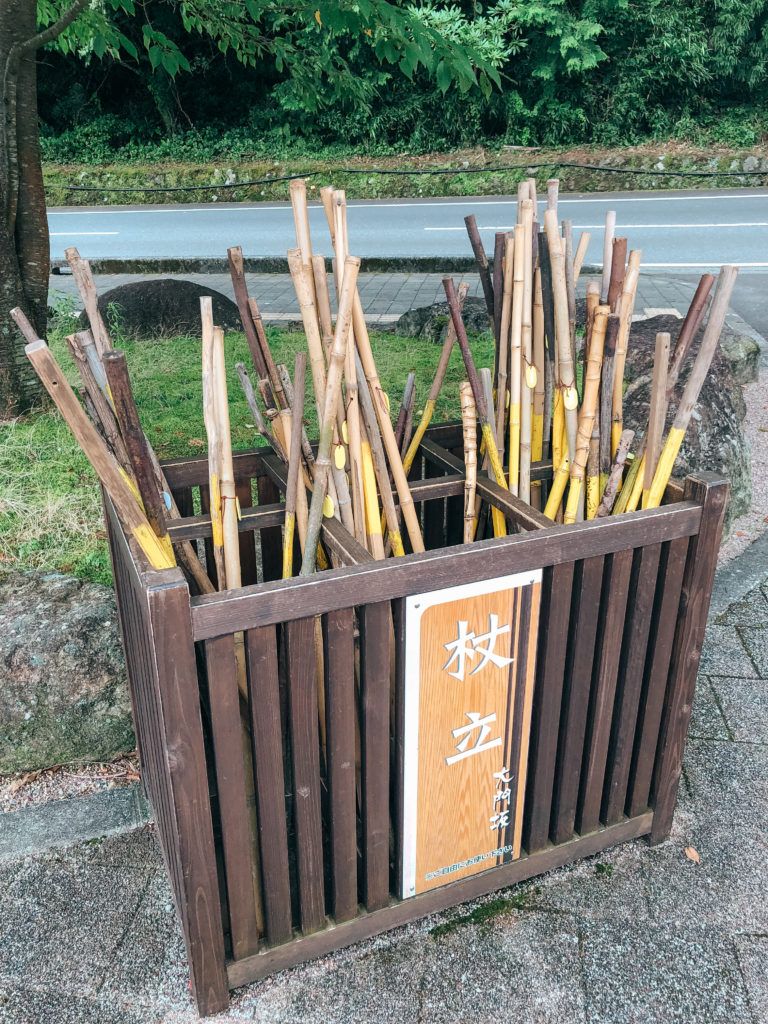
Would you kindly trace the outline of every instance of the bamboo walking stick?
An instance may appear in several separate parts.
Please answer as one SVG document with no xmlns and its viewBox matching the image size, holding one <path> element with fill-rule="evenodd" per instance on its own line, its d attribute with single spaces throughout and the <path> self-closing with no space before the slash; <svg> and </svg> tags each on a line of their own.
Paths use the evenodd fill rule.
<svg viewBox="0 0 768 1024">
<path fill-rule="evenodd" d="M 505 240 L 501 303 L 500 335 L 497 350 L 495 370 L 496 376 L 495 380 L 497 397 L 495 421 L 495 431 L 500 457 L 503 462 L 503 455 L 507 406 L 510 399 L 508 379 L 510 352 L 510 327 L 513 299 L 514 277 L 514 256 L 515 242 L 513 233 L 509 233 Z"/>
<path fill-rule="evenodd" d="M 510 330 L 509 397 L 509 448 L 508 457 L 509 491 L 518 496 L 519 490 L 522 362 L 522 330 L 525 280 L 525 240 L 523 227 L 519 224 L 514 236 L 512 314 Z M 497 402 L 503 411 L 506 395 L 498 397 Z M 500 439 L 499 444 L 500 449 L 499 456 L 503 457 L 503 443 Z"/>
<path fill-rule="evenodd" d="M 456 331 L 452 319 L 447 326 L 446 333 L 436 369 L 424 407 L 421 419 L 411 439 L 409 446 L 403 459 L 403 467 L 406 474 L 410 472 L 417 453 L 434 414 L 436 404 L 448 367 L 452 350 L 456 339 Z M 468 284 L 462 282 L 458 287 L 457 301 L 460 315 L 469 289 Z"/>
<path fill-rule="evenodd" d="M 470 350 L 454 284 L 452 278 L 444 277 L 443 283 L 454 327 L 475 401 L 477 411 L 481 424 L 481 431 L 486 451 L 496 483 L 505 488 L 507 484 L 493 434 L 493 422 L 489 412 Z M 493 505 L 494 535 L 498 537 L 506 535 L 506 524 L 502 511 Z"/>
<path fill-rule="evenodd" d="M 612 440 L 612 452 L 614 456 L 623 427 L 623 391 L 625 363 L 639 277 L 639 251 L 633 251 L 630 255 L 629 268 L 626 274 L 620 302 L 620 325 L 614 359 L 614 375 L 611 436 Z"/>
<path fill-rule="evenodd" d="M 620 317 L 613 312 L 609 317 L 604 346 L 599 418 L 600 430 L 599 456 L 600 474 L 600 491 L 601 495 L 607 483 L 612 463 L 612 444 L 611 439 L 613 399 L 615 350 L 620 328 Z"/>
<path fill-rule="evenodd" d="M 607 318 L 610 311 L 609 306 L 601 306 L 596 310 L 589 349 L 589 355 L 584 385 L 584 396 L 579 421 L 575 456 L 570 468 L 570 485 L 564 519 L 565 524 L 576 522 L 590 449 L 591 439 L 599 401 L 599 393 L 604 341 L 607 327 Z"/>
<path fill-rule="evenodd" d="M 619 488 L 624 467 L 635 432 L 631 430 L 625 430 L 621 435 L 614 462 L 611 468 L 597 513 L 596 518 L 603 518 L 611 513 Z"/>
<path fill-rule="evenodd" d="M 113 407 L 104 390 L 100 387 L 82 347 L 81 335 L 90 332 L 81 332 L 67 337 L 67 342 L 85 390 L 91 401 L 104 436 L 119 463 L 128 475 L 132 475 L 131 462 L 115 416 Z M 102 365 L 100 373 L 104 374 Z"/>
<path fill-rule="evenodd" d="M 559 179 L 548 179 L 547 184 L 547 211 L 553 211 L 557 217 L 559 189 Z"/>
<path fill-rule="evenodd" d="M 470 215 L 463 218 L 477 266 L 490 324 L 494 326 L 494 307 L 495 299 L 488 259 L 479 233 L 475 216 Z"/>
<path fill-rule="evenodd" d="M 396 441 L 398 445 L 398 449 L 402 450 L 403 439 L 405 427 L 409 410 L 413 404 L 415 392 L 415 372 L 409 372 L 405 384 L 402 398 L 394 428 Z"/>
<path fill-rule="evenodd" d="M 536 377 L 533 400 L 533 409 L 531 443 L 531 458 L 534 463 L 543 460 L 543 440 L 545 393 L 545 347 L 541 273 L 540 268 L 537 267 L 534 274 L 533 327 L 533 354 Z M 541 508 L 541 481 L 537 481 L 532 484 L 531 500 L 534 507 Z"/>
<path fill-rule="evenodd" d="M 294 379 L 295 387 L 291 418 L 291 438 L 285 500 L 285 517 L 283 541 L 283 561 L 282 578 L 287 579 L 293 577 L 293 553 L 295 529 L 297 494 L 300 485 L 301 453 L 301 433 L 303 428 L 304 386 L 306 358 L 303 352 L 296 353 L 294 368 Z"/>
<path fill-rule="evenodd" d="M 465 471 L 464 514 L 463 543 L 470 543 L 474 538 L 476 526 L 475 505 L 477 474 L 477 412 L 471 387 L 468 381 L 463 381 L 460 385 L 460 396 L 462 419 Z"/>
<path fill-rule="evenodd" d="M 565 265 L 566 287 L 568 306 L 568 317 L 572 356 L 575 366 L 576 356 L 575 311 L 575 288 L 573 243 L 572 222 L 567 219 L 562 221 L 563 253 Z"/>
<path fill-rule="evenodd" d="M 98 354 L 100 358 L 113 347 L 109 333 L 98 306 L 98 296 L 89 261 L 82 258 L 76 247 L 65 248 L 65 257 L 72 272 L 78 291 L 83 302 Z"/>
<path fill-rule="evenodd" d="M 562 458 L 560 464 L 553 474 L 553 478 L 544 512 L 544 515 L 554 521 L 558 514 L 569 478 L 570 468 L 570 464 L 566 453 Z"/>
<path fill-rule="evenodd" d="M 605 219 L 605 224 L 603 244 L 603 259 L 601 293 L 601 298 L 604 302 L 607 300 L 612 267 L 613 245 L 613 241 L 615 233 L 616 217 L 615 211 L 607 211 Z"/>
<path fill-rule="evenodd" d="M 656 338 L 648 428 L 647 432 L 644 459 L 643 494 L 643 507 L 646 507 L 656 467 L 662 446 L 667 405 L 666 397 L 671 335 L 665 332 L 658 332 Z"/>
<path fill-rule="evenodd" d="M 520 418 L 519 494 L 523 501 L 530 503 L 531 496 L 532 421 L 534 393 L 537 381 L 537 371 L 534 360 L 533 349 L 533 228 L 534 208 L 532 200 L 526 199 L 522 205 L 523 249 L 523 269 L 524 273 L 523 294 L 522 329 L 521 337 L 522 347 L 521 399 Z"/>
<path fill-rule="evenodd" d="M 333 337 L 333 327 L 329 288 L 325 257 L 320 254 L 316 254 L 311 257 L 315 294 L 317 302 L 317 310 L 323 341 L 323 349 L 327 356 Z"/>
<path fill-rule="evenodd" d="M 261 347 L 256 327 L 249 304 L 249 296 L 245 278 L 243 254 L 240 246 L 228 248 L 227 254 L 234 295 L 246 339 L 253 363 L 259 378 L 269 378 L 269 374 Z"/>
<path fill-rule="evenodd" d="M 572 356 L 564 259 L 555 213 L 549 209 L 545 215 L 545 228 L 552 279 L 558 364 L 559 384 L 566 430 L 569 462 L 575 458 L 576 437 L 578 426 L 578 397 Z"/>
<path fill-rule="evenodd" d="M 45 387 L 110 497 L 127 532 L 131 534 L 154 569 L 172 568 L 176 560 L 152 529 L 122 469 L 82 407 L 46 343 L 38 339 L 25 346 L 25 352 Z M 20 310 L 11 312 L 22 315 Z"/>
<path fill-rule="evenodd" d="M 235 367 L 250 411 L 254 420 L 254 424 L 258 432 L 268 443 L 282 461 L 287 463 L 287 456 L 278 440 L 271 429 L 267 424 L 259 408 L 253 388 L 245 366 L 242 362 L 238 362 Z"/>
<path fill-rule="evenodd" d="M 297 247 L 300 252 L 303 265 L 311 269 L 312 250 L 307 201 L 306 179 L 293 179 L 289 186 L 291 203 L 293 212 L 297 243 Z"/>
<path fill-rule="evenodd" d="M 499 348 L 501 332 L 502 297 L 503 289 L 504 267 L 504 256 L 507 236 L 507 232 L 496 232 L 494 238 L 493 275 L 494 317 L 493 330 L 495 342 L 494 376 L 497 371 L 499 360 Z"/>
<path fill-rule="evenodd" d="M 213 352 L 213 379 L 214 405 L 220 449 L 220 478 L 219 482 L 222 517 L 225 573 L 227 589 L 238 589 L 241 585 L 241 573 L 238 524 L 238 509 L 234 473 L 225 362 L 224 333 L 221 328 L 214 327 Z"/>
<path fill-rule="evenodd" d="M 315 465 L 315 477 L 309 516 L 307 536 L 300 575 L 305 576 L 312 574 L 315 568 L 317 543 L 319 539 L 327 481 L 329 476 L 333 431 L 346 358 L 346 349 L 353 343 L 350 335 L 352 315 L 352 308 L 360 262 L 357 257 L 346 257 L 343 273 L 337 318 L 326 383 L 325 405 L 320 423 L 318 452 Z"/>
<path fill-rule="evenodd" d="M 659 458 L 646 506 L 652 508 L 659 507 L 686 431 L 717 347 L 725 321 L 738 270 L 736 266 L 726 265 L 721 268 L 702 342 L 686 385 L 673 423 Z"/>
</svg>

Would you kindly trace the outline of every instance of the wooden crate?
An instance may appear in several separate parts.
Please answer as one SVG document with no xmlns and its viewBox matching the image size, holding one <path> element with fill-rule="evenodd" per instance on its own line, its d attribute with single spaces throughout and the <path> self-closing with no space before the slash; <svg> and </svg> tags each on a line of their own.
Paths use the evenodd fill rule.
<svg viewBox="0 0 768 1024">
<path fill-rule="evenodd" d="M 377 563 L 335 520 L 324 521 L 324 541 L 342 567 L 311 577 L 280 582 L 283 467 L 264 450 L 236 455 L 244 587 L 238 591 L 193 598 L 180 570 L 150 571 L 127 540 L 108 501 L 105 508 L 142 770 L 184 932 L 199 1013 L 210 1014 L 227 1006 L 229 989 L 642 835 L 659 843 L 671 827 L 728 488 L 723 480 L 701 473 L 669 487 L 663 508 L 560 527 L 492 483 L 480 481 L 478 489 L 505 511 L 512 531 L 509 537 L 453 547 L 461 538 L 463 480 L 457 427 L 448 425 L 430 430 L 413 490 L 428 551 Z M 403 602 L 408 595 L 534 569 L 544 569 L 521 858 L 400 901 L 395 862 L 399 828 L 397 722 L 401 718 L 403 677 Z M 207 462 L 198 458 L 166 464 L 167 477 L 185 517 L 171 526 L 175 538 L 210 539 L 210 519 L 193 513 L 195 493 L 207 508 Z M 324 645 L 325 757 L 321 757 L 314 643 L 317 629 Z M 248 694 L 238 694 L 237 651 L 247 663 Z M 253 773 L 243 755 L 243 719 L 248 723 Z M 263 903 L 263 924 L 254 910 L 254 878 Z M 250 839 L 254 792 L 259 843 Z M 546 481 L 552 466 L 539 464 L 533 476 Z"/>
</svg>

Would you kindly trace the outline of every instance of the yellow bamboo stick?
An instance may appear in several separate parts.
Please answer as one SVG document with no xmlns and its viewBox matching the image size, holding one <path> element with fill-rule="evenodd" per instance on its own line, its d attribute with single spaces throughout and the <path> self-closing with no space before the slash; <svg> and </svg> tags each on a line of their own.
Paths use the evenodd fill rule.
<svg viewBox="0 0 768 1024">
<path fill-rule="evenodd" d="M 554 521 L 560 508 L 568 481 L 570 468 L 568 459 L 566 454 L 563 458 L 557 470 L 555 471 L 550 489 L 548 499 L 544 511 L 544 515 Z"/>
</svg>

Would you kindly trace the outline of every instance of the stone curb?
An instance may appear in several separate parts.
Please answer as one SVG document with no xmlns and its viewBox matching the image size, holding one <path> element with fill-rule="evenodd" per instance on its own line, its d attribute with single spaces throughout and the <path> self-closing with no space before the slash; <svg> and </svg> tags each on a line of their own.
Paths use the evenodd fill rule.
<svg viewBox="0 0 768 1024">
<path fill-rule="evenodd" d="M 135 784 L 102 791 L 91 795 L 50 801 L 0 815 L 0 862 L 16 860 L 31 854 L 37 855 L 52 849 L 70 846 L 90 840 L 130 831 L 145 824 L 151 818 L 151 809 L 142 792 L 140 784 Z"/>
</svg>

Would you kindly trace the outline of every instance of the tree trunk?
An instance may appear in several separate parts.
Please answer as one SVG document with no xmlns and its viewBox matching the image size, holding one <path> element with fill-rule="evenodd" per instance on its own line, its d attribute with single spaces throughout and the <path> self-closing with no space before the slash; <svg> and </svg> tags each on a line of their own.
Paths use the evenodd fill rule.
<svg viewBox="0 0 768 1024">
<path fill-rule="evenodd" d="M 8 104 L 13 90 L 7 90 L 5 95 L 6 149 L 0 156 L 6 163 L 6 173 L 1 177 L 3 214 L 0 218 L 0 417 L 7 417 L 24 411 L 39 401 L 43 392 L 37 377 L 23 352 L 23 342 L 8 314 L 11 308 L 19 305 L 31 320 L 40 336 L 45 337 L 50 264 L 49 241 L 38 130 L 36 51 L 22 55 L 15 70 L 11 67 L 8 81 L 15 89 L 15 109 Z M 36 0 L 1 0 L 0 5 L 0 74 L 5 69 L 11 48 L 32 38 L 36 30 Z"/>
</svg>

